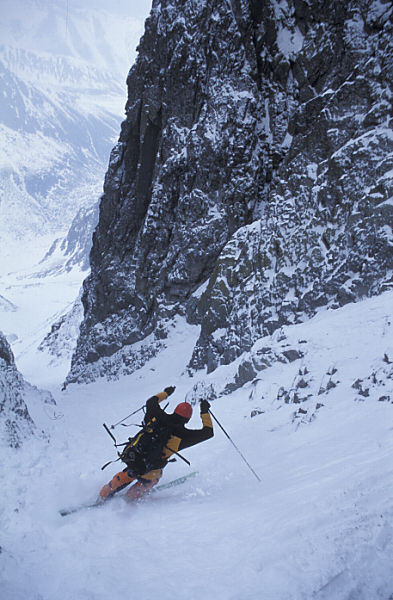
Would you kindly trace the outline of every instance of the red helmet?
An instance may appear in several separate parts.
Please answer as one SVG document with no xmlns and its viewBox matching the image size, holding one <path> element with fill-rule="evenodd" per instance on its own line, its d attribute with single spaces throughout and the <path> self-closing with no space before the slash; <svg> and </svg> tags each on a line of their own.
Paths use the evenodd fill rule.
<svg viewBox="0 0 393 600">
<path fill-rule="evenodd" d="M 192 407 L 189 403 L 185 402 L 181 402 L 176 408 L 174 412 L 175 413 L 187 419 L 190 419 L 192 415 L 193 411 Z"/>
</svg>

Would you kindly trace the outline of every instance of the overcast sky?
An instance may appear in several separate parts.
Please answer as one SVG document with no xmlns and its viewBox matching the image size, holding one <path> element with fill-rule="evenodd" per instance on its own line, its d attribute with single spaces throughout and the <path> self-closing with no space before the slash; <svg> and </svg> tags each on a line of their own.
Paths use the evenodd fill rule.
<svg viewBox="0 0 393 600">
<path fill-rule="evenodd" d="M 107 50 L 115 68 L 123 59 L 125 63 L 134 62 L 136 56 L 135 49 L 144 30 L 144 23 L 151 9 L 152 0 L 0 0 L 0 44 L 21 48 L 38 52 L 42 51 L 57 55 L 68 55 L 91 63 L 103 56 Z M 127 64 L 127 69 L 132 65 Z"/>
<path fill-rule="evenodd" d="M 144 19 L 150 11 L 152 0 L 37 0 L 37 4 L 51 6 L 56 5 L 66 10 L 68 5 L 68 9 L 75 8 L 88 8 L 92 10 L 104 10 L 129 17 L 133 17 L 137 19 Z M 4 1 L 12 3 L 15 0 L 0 0 L 1 5 Z M 24 0 L 22 1 L 26 2 L 29 0 Z"/>
<path fill-rule="evenodd" d="M 104 10 L 129 17 L 133 17 L 137 19 L 144 19 L 150 11 L 152 0 L 0 0 L 0 17 L 3 13 L 8 11 L 8 7 L 17 6 L 19 11 L 23 7 L 28 7 L 35 5 L 37 9 L 46 7 L 48 9 L 55 6 L 64 10 L 65 12 L 73 8 L 86 8 L 94 10 Z M 23 13 L 19 14 L 23 19 Z"/>
</svg>

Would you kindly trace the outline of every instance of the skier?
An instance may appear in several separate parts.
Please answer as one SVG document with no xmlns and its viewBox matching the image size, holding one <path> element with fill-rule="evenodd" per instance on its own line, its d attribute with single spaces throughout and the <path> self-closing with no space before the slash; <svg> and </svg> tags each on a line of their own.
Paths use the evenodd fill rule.
<svg viewBox="0 0 393 600">
<path fill-rule="evenodd" d="M 163 391 L 150 398 L 146 403 L 146 414 L 144 420 L 145 424 L 149 423 L 154 419 L 170 428 L 172 432 L 164 447 L 160 458 L 149 472 L 140 476 L 132 472 L 132 468 L 128 467 L 115 475 L 111 481 L 100 490 L 100 497 L 104 500 L 110 497 L 136 480 L 138 480 L 125 495 L 127 499 L 133 500 L 137 499 L 150 490 L 158 483 L 163 474 L 163 470 L 172 455 L 177 452 L 213 437 L 213 426 L 209 411 L 210 405 L 208 401 L 202 400 L 200 404 L 201 419 L 203 428 L 195 430 L 188 429 L 184 426 L 191 418 L 193 410 L 189 403 L 183 402 L 177 406 L 172 414 L 168 414 L 158 405 L 175 391 L 175 387 L 168 387 Z"/>
</svg>

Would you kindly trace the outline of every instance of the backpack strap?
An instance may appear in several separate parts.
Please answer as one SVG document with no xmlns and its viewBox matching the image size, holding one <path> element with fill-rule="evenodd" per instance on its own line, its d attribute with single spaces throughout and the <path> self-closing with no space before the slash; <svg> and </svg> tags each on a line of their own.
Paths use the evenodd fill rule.
<svg viewBox="0 0 393 600">
<path fill-rule="evenodd" d="M 118 459 L 111 461 L 110 461 L 103 466 L 102 465 L 101 470 L 103 470 L 108 466 L 111 464 L 116 462 L 120 460 L 120 456 Z"/>
</svg>

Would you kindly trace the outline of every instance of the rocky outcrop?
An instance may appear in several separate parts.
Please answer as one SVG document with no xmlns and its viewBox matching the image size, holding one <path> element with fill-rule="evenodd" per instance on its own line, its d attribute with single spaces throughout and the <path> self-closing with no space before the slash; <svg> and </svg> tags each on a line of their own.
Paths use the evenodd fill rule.
<svg viewBox="0 0 393 600">
<path fill-rule="evenodd" d="M 263 78 L 271 123 L 276 123 L 279 100 L 284 107 L 280 114 L 281 132 L 271 131 L 273 158 L 278 155 L 279 142 L 283 140 L 280 160 L 269 185 L 265 203 L 258 204 L 261 217 L 250 226 L 239 229 L 221 253 L 201 302 L 202 332 L 191 363 L 196 368 L 206 364 L 210 372 L 219 364 L 229 362 L 250 348 L 257 338 L 270 333 L 282 325 L 301 321 L 322 306 L 338 307 L 392 286 L 393 250 L 392 228 L 393 224 L 392 176 L 393 142 L 391 91 L 391 76 L 393 71 L 392 12 L 388 5 L 372 5 L 367 12 L 365 3 L 336 3 L 324 14 L 303 6 L 304 11 L 294 12 L 293 25 L 304 38 L 300 52 L 287 56 L 286 81 L 279 63 L 286 57 L 274 51 L 285 33 L 290 38 L 289 19 L 276 23 L 271 51 L 263 44 L 265 59 L 263 72 L 269 72 L 270 79 Z M 290 81 L 295 92 L 292 96 L 284 88 Z"/>
<path fill-rule="evenodd" d="M 181 3 L 155 2 L 139 50 L 139 56 L 128 78 L 127 118 L 123 125 L 119 142 L 112 153 L 100 208 L 100 217 L 91 255 L 91 275 L 85 283 L 85 318 L 73 362 L 71 380 L 88 365 L 109 356 L 151 334 L 172 305 L 183 307 L 197 288 L 207 280 L 223 247 L 237 229 L 251 221 L 262 171 L 255 132 L 259 119 L 256 57 L 249 45 L 253 35 L 251 21 L 239 14 L 240 25 L 226 3 L 217 1 L 206 3 L 189 2 Z"/>
<path fill-rule="evenodd" d="M 91 256 L 91 274 L 84 287 L 85 315 L 68 382 L 92 378 L 100 374 L 116 374 L 126 361 L 129 372 L 142 364 L 131 345 L 149 338 L 147 358 L 162 347 L 166 324 L 178 313 L 201 325 L 201 333 L 190 363 L 190 370 L 207 366 L 208 372 L 235 359 L 258 339 L 285 324 L 302 321 L 321 307 L 337 307 L 391 287 L 393 263 L 393 136 L 392 89 L 393 61 L 392 10 L 390 2 L 291 0 L 286 3 L 212 0 L 156 1 L 153 5 L 136 62 L 128 77 L 127 117 L 109 164 Z"/>
<path fill-rule="evenodd" d="M 0 440 L 8 445 L 12 447 L 19 447 L 24 440 L 37 430 L 31 418 L 23 398 L 25 382 L 16 367 L 12 351 L 4 335 L 0 331 Z"/>
</svg>

